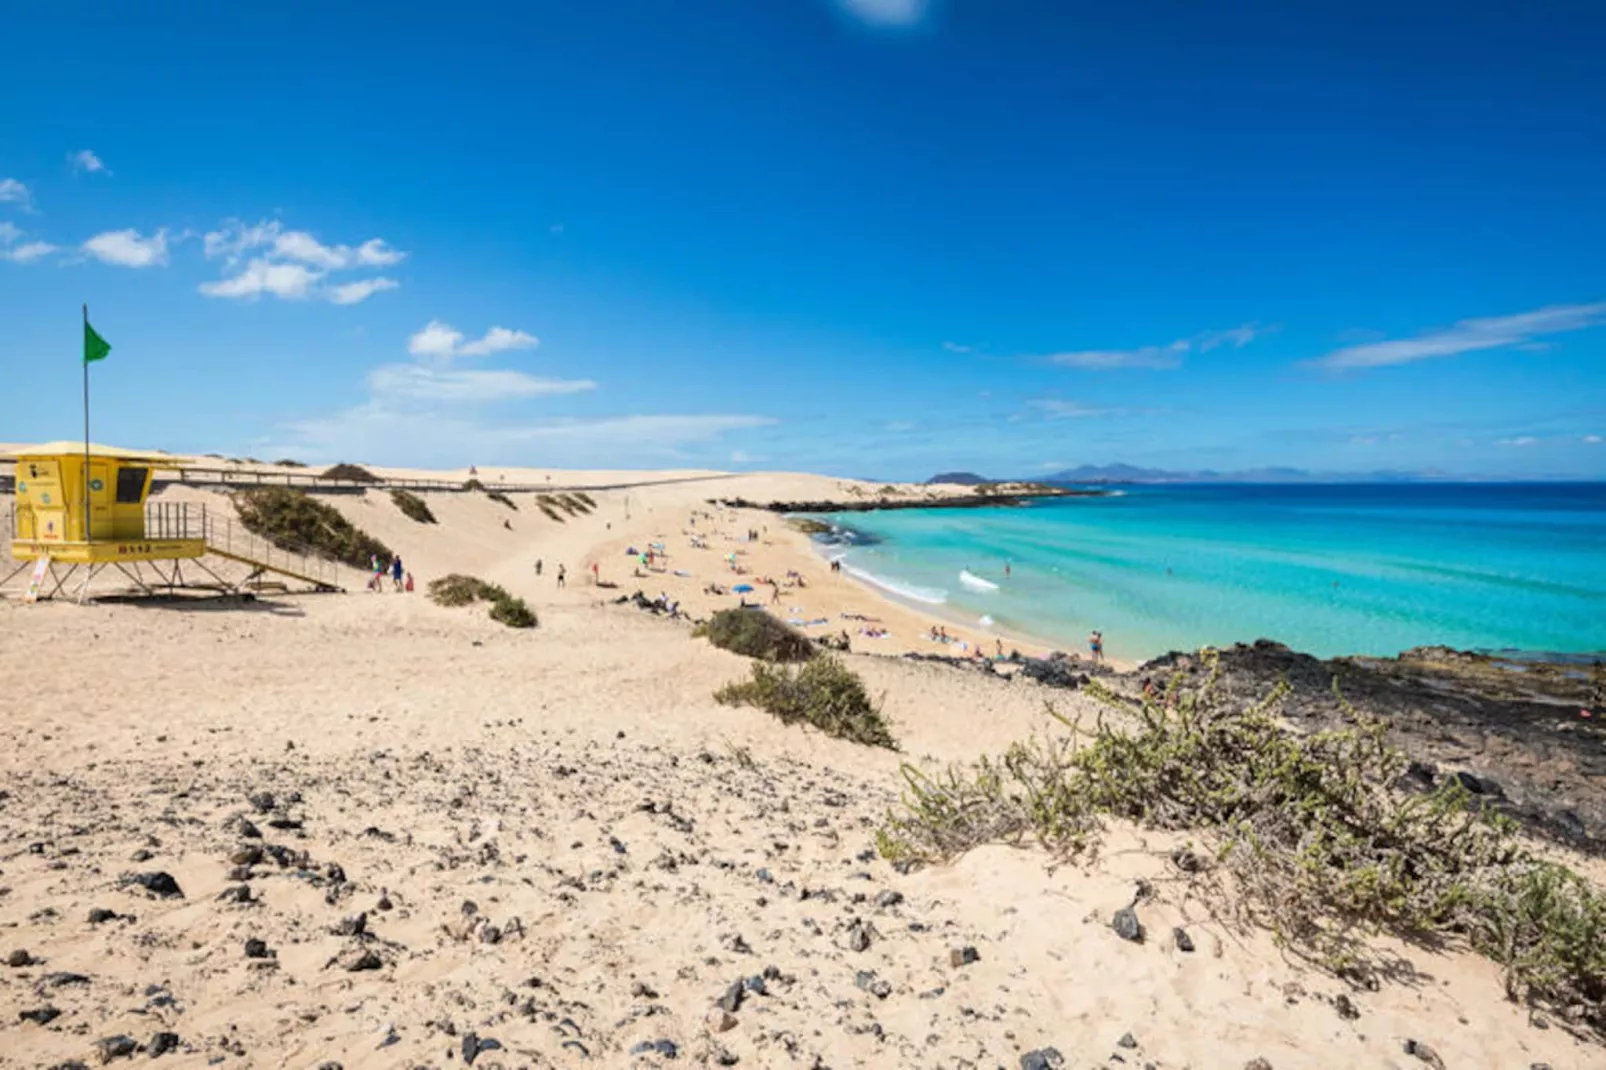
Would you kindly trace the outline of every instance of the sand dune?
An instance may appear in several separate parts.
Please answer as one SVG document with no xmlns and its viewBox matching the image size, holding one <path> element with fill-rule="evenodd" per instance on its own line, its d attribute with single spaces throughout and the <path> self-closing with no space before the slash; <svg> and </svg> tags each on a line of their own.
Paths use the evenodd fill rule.
<svg viewBox="0 0 1606 1070">
<path fill-rule="evenodd" d="M 1356 988 L 1284 956 L 1267 936 L 1230 927 L 1170 869 L 1171 838 L 1114 829 L 1097 861 L 1055 868 L 1031 848 L 978 850 L 955 865 L 902 874 L 872 853 L 874 827 L 898 797 L 900 761 L 961 762 L 1039 727 L 1045 699 L 1072 713 L 1091 711 L 1083 695 L 863 653 L 849 659 L 884 702 L 903 754 L 858 748 L 709 697 L 747 664 L 692 637 L 689 626 L 612 605 L 582 578 L 592 560 L 624 590 L 664 588 L 700 612 L 731 599 L 700 595 L 726 544 L 692 552 L 680 528 L 709 493 L 668 484 L 597 494 L 598 511 L 559 523 L 473 495 L 430 495 L 437 526 L 408 521 L 382 493 L 329 497 L 343 513 L 398 550 L 421 581 L 450 570 L 477 573 L 527 597 L 542 617 L 535 631 L 505 630 L 478 608 L 443 609 L 414 594 L 332 594 L 241 603 L 1 606 L 0 958 L 26 951 L 1 971 L 0 1066 L 42 1066 L 123 1058 L 121 1036 L 177 1065 L 323 1067 L 665 1065 L 967 1067 L 1068 1067 L 1413 1067 L 1431 1065 L 1403 1047 L 1420 1041 L 1449 1067 L 1600 1066 L 1601 1051 L 1503 1001 L 1496 968 L 1476 956 L 1398 947 L 1410 970 L 1375 991 Z M 720 529 L 770 528 L 742 559 L 757 573 L 803 570 L 810 586 L 790 592 L 812 612 L 862 609 L 912 638 L 925 619 L 828 574 L 802 538 L 765 513 L 728 517 Z M 634 581 L 623 549 L 659 537 L 693 576 Z M 745 497 L 817 495 L 823 481 L 717 480 Z M 1109 925 L 1143 879 L 1156 893 L 1137 906 L 1149 939 L 1127 943 Z M 183 896 L 154 893 L 127 878 L 167 873 Z M 550 571 L 560 562 L 573 580 L 560 592 Z"/>
</svg>

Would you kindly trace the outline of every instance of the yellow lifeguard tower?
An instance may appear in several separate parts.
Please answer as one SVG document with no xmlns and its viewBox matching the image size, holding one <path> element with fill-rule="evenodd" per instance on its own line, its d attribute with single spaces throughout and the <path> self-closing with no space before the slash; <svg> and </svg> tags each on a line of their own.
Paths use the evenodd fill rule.
<svg viewBox="0 0 1606 1070">
<path fill-rule="evenodd" d="M 281 548 L 238 529 L 230 518 L 210 515 L 204 503 L 147 503 L 156 470 L 177 470 L 183 465 L 168 455 L 63 441 L 16 449 L 0 458 L 15 461 L 15 498 L 10 556 L 21 564 L 2 583 L 31 566 L 34 570 L 27 598 L 54 597 L 80 567 L 88 569 L 79 597 L 87 593 L 90 579 L 109 566 L 118 569 L 143 593 L 188 587 L 179 564 L 190 560 L 214 582 L 198 585 L 228 592 L 261 587 L 268 572 L 309 584 L 316 590 L 339 590 L 334 565 L 304 551 Z M 249 566 L 252 572 L 241 582 L 227 582 L 198 559 L 210 554 Z M 156 582 L 147 581 L 142 564 L 156 574 Z M 57 564 L 69 566 L 65 576 L 56 576 Z M 171 563 L 165 575 L 158 562 Z"/>
</svg>

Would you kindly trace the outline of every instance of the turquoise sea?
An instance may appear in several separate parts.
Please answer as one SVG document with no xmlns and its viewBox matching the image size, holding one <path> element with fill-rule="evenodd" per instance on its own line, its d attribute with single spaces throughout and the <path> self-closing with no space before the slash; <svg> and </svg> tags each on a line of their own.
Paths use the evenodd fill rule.
<svg viewBox="0 0 1606 1070">
<path fill-rule="evenodd" d="M 1110 657 L 1140 660 L 1171 650 L 1271 638 L 1319 656 L 1356 654 L 1390 655 L 1416 645 L 1573 654 L 1606 652 L 1606 484 L 1405 484 L 1293 486 L 1199 485 L 1125 488 L 1108 497 L 1049 500 L 1020 508 L 917 510 L 827 515 L 839 533 L 821 538 L 821 549 L 860 580 L 961 623 L 965 635 L 985 634 L 988 626 L 1083 650 L 1089 630 L 1102 629 Z"/>
</svg>

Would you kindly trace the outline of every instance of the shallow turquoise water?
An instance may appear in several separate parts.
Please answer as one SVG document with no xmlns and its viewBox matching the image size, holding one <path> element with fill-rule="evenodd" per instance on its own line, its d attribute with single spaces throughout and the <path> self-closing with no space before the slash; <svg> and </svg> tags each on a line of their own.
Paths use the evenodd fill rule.
<svg viewBox="0 0 1606 1070">
<path fill-rule="evenodd" d="M 1393 654 L 1410 646 L 1439 643 L 1462 648 L 1577 653 L 1606 652 L 1606 484 L 1434 485 L 1363 486 L 1183 486 L 1127 489 L 1118 496 L 1044 502 L 1020 509 L 920 510 L 826 516 L 867 544 L 826 548 L 860 578 L 965 622 L 990 617 L 997 627 L 1083 648 L 1090 628 L 1103 630 L 1109 655 L 1123 659 L 1268 637 L 1318 655 Z"/>
</svg>

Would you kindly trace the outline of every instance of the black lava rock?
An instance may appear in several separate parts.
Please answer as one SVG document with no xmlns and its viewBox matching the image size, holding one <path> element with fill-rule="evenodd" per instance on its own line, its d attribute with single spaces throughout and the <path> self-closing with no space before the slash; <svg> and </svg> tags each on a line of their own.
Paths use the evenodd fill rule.
<svg viewBox="0 0 1606 1070">
<path fill-rule="evenodd" d="M 1186 930 L 1180 927 L 1176 927 L 1173 931 L 1174 940 L 1177 948 L 1181 951 L 1189 954 L 1195 950 L 1195 946 L 1191 937 Z"/>
<path fill-rule="evenodd" d="M 248 800 L 254 809 L 261 813 L 271 812 L 276 807 L 276 800 L 272 793 L 264 791 L 249 795 Z"/>
<path fill-rule="evenodd" d="M 152 1038 L 147 1047 L 150 1058 L 157 1058 L 178 1048 L 181 1042 L 180 1037 L 175 1033 L 165 1031 L 156 1033 Z"/>
<path fill-rule="evenodd" d="M 94 908 L 89 911 L 88 920 L 89 924 L 96 925 L 117 920 L 120 916 L 117 912 L 104 908 Z"/>
<path fill-rule="evenodd" d="M 26 949 L 16 949 L 9 954 L 6 960 L 6 966 L 14 968 L 20 968 L 32 965 L 36 961 Z"/>
<path fill-rule="evenodd" d="M 18 1018 L 23 1021 L 30 1021 L 42 1026 L 47 1024 L 60 1016 L 62 1012 L 57 1008 L 51 1005 L 45 1005 L 40 1007 L 21 1011 Z"/>
<path fill-rule="evenodd" d="M 905 898 L 902 893 L 895 890 L 885 890 L 877 894 L 874 901 L 876 906 L 883 909 L 897 906 L 903 903 Z"/>
<path fill-rule="evenodd" d="M 1066 1065 L 1063 1057 L 1058 1050 L 1051 1047 L 1026 1052 L 1020 1059 L 1020 1070 L 1060 1070 Z"/>
<path fill-rule="evenodd" d="M 246 940 L 244 947 L 244 955 L 249 959 L 263 959 L 274 957 L 274 954 L 263 940 L 254 938 Z"/>
<path fill-rule="evenodd" d="M 1144 939 L 1144 930 L 1134 909 L 1129 907 L 1117 911 L 1113 917 L 1111 925 L 1117 934 L 1123 939 L 1131 942 L 1142 943 Z"/>
<path fill-rule="evenodd" d="M 732 983 L 717 1002 L 718 1006 L 727 1013 L 734 1014 L 739 1010 L 745 998 L 745 990 L 743 981 L 738 981 Z"/>
<path fill-rule="evenodd" d="M 102 1063 L 108 1063 L 116 1059 L 130 1057 L 138 1051 L 138 1044 L 133 1038 L 126 1035 L 119 1034 L 103 1038 L 97 1042 L 96 1047 Z"/>
<path fill-rule="evenodd" d="M 960 968 L 979 961 L 979 953 L 973 945 L 950 950 L 950 963 L 953 968 Z"/>
<path fill-rule="evenodd" d="M 121 883 L 125 886 L 139 886 L 157 898 L 185 898 L 184 894 L 176 879 L 166 872 L 158 871 L 148 873 L 132 874 L 124 877 Z"/>
</svg>

